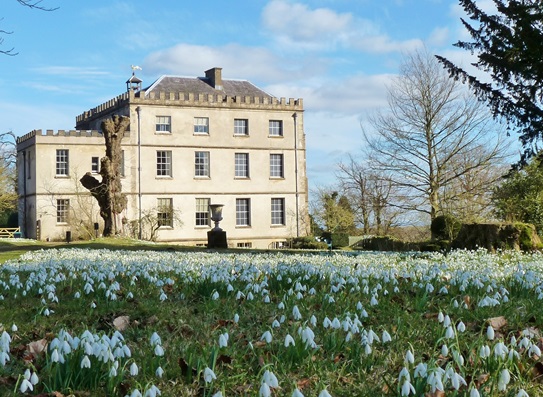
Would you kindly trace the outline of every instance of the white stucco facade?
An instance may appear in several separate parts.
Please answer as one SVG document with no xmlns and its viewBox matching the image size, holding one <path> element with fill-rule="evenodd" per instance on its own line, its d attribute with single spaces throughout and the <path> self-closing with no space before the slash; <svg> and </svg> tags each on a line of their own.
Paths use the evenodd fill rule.
<svg viewBox="0 0 543 397">
<path fill-rule="evenodd" d="M 222 227 L 227 233 L 229 247 L 275 248 L 291 237 L 307 235 L 308 227 L 306 161 L 302 100 L 275 98 L 245 81 L 222 80 L 220 67 L 206 71 L 206 78 L 184 78 L 164 75 L 145 91 L 129 79 L 127 92 L 77 117 L 75 131 L 34 131 L 18 139 L 19 217 L 24 235 L 30 238 L 63 240 L 68 230 L 74 238 L 92 238 L 95 222 L 101 223 L 98 205 L 78 181 L 84 173 L 97 171 L 96 161 L 105 154 L 105 143 L 100 131 L 101 122 L 117 114 L 130 117 L 130 126 L 122 141 L 124 155 L 122 188 L 128 199 L 127 208 L 118 218 L 123 234 L 134 236 L 142 218 L 158 216 L 164 224 L 156 229 L 156 240 L 204 246 L 213 223 L 202 213 L 202 203 L 224 204 Z M 172 213 L 164 215 L 164 204 L 171 206 Z M 143 235 L 149 235 L 150 229 L 142 223 Z"/>
</svg>

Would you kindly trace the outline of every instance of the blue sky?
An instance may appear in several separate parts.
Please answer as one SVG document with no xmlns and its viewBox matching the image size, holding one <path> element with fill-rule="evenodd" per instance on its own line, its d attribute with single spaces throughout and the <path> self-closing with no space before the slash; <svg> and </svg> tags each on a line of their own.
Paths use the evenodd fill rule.
<svg viewBox="0 0 543 397">
<path fill-rule="evenodd" d="M 386 104 L 386 84 L 397 73 L 402 54 L 424 46 L 429 52 L 446 56 L 455 62 L 468 63 L 468 54 L 453 47 L 452 43 L 467 37 L 459 18 L 464 15 L 456 0 L 210 0 L 206 1 L 146 0 L 117 1 L 111 0 L 78 1 L 70 0 L 42 0 L 44 7 L 61 7 L 53 12 L 43 12 L 22 7 L 14 0 L 4 0 L 0 15 L 0 29 L 14 33 L 3 36 L 2 51 L 14 47 L 17 57 L 0 56 L 0 132 L 10 131 L 22 135 L 34 129 L 74 129 L 75 116 L 124 92 L 134 64 L 143 68 L 137 73 L 147 87 L 163 74 L 187 76 L 203 76 L 205 70 L 215 66 L 223 68 L 223 78 L 246 79 L 277 97 L 304 98 L 307 165 L 310 188 L 334 184 L 336 164 L 348 153 L 356 155 L 363 145 L 360 125 L 368 114 Z M 485 8 L 492 0 L 482 0 L 478 4 Z"/>
</svg>

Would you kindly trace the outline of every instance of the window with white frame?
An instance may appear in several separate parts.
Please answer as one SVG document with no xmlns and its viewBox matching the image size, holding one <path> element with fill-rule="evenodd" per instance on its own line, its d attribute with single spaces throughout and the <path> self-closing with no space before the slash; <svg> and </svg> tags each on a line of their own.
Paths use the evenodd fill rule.
<svg viewBox="0 0 543 397">
<path fill-rule="evenodd" d="M 235 177 L 238 178 L 248 178 L 249 176 L 249 154 L 247 153 L 235 153 Z"/>
<path fill-rule="evenodd" d="M 56 152 L 56 175 L 59 176 L 68 176 L 69 174 L 69 150 L 65 149 L 57 149 Z"/>
<path fill-rule="evenodd" d="M 248 119 L 235 119 L 234 122 L 234 134 L 237 135 L 245 135 L 243 136 L 249 135 L 248 124 Z"/>
<path fill-rule="evenodd" d="M 157 158 L 156 162 L 157 168 L 156 175 L 159 177 L 172 177 L 172 151 L 167 151 L 161 150 L 157 152 Z"/>
<path fill-rule="evenodd" d="M 236 199 L 236 226 L 250 226 L 250 199 L 246 198 L 242 198 L 240 199 Z"/>
<path fill-rule="evenodd" d="M 209 118 L 205 117 L 195 117 L 194 120 L 194 133 L 197 134 L 205 134 L 205 135 L 209 134 Z"/>
<path fill-rule="evenodd" d="M 156 116 L 156 132 L 159 133 L 171 133 L 171 117 L 169 116 Z"/>
<path fill-rule="evenodd" d="M 64 224 L 68 223 L 69 217 L 69 199 L 57 199 L 56 202 L 56 222 L 59 223 Z"/>
<path fill-rule="evenodd" d="M 271 198 L 271 225 L 285 225 L 285 198 Z"/>
<path fill-rule="evenodd" d="M 283 136 L 283 122 L 280 120 L 269 120 L 269 136 Z"/>
<path fill-rule="evenodd" d="M 238 242 L 236 246 L 238 248 L 252 248 L 252 243 L 250 242 Z"/>
<path fill-rule="evenodd" d="M 195 177 L 210 177 L 210 159 L 209 152 L 203 151 L 196 151 L 195 154 Z"/>
<path fill-rule="evenodd" d="M 91 156 L 91 172 L 96 174 L 99 173 L 99 157 L 97 157 L 93 156 L 92 158 Z"/>
<path fill-rule="evenodd" d="M 157 198 L 157 221 L 159 227 L 173 227 L 173 198 Z"/>
<path fill-rule="evenodd" d="M 210 198 L 196 198 L 196 209 L 195 216 L 196 214 L 195 223 L 196 226 L 210 226 L 210 215 L 209 210 Z"/>
<path fill-rule="evenodd" d="M 284 178 L 284 158 L 283 154 L 272 154 L 274 153 L 270 154 L 270 177 L 275 178 Z"/>
</svg>

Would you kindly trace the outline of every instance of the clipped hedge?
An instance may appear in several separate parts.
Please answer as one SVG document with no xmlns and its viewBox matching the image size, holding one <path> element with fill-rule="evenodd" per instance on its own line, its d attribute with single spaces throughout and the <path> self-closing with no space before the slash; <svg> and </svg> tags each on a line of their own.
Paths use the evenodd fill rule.
<svg viewBox="0 0 543 397">
<path fill-rule="evenodd" d="M 435 240 L 451 240 L 455 238 L 458 234 L 461 228 L 462 224 L 458 219 L 451 215 L 440 215 L 433 220 L 431 224 L 431 228 L 432 238 Z"/>
<path fill-rule="evenodd" d="M 288 241 L 288 245 L 293 249 L 307 249 L 324 250 L 328 248 L 327 243 L 316 240 L 314 236 L 305 236 L 301 237 L 293 238 Z"/>
<path fill-rule="evenodd" d="M 451 244 L 451 248 L 468 249 L 473 249 L 484 248 L 490 251 L 494 251 L 500 249 L 510 249 L 528 251 L 542 248 L 542 244 L 534 226 L 530 224 L 522 223 L 475 223 L 471 224 L 463 224 L 457 236 Z"/>
</svg>

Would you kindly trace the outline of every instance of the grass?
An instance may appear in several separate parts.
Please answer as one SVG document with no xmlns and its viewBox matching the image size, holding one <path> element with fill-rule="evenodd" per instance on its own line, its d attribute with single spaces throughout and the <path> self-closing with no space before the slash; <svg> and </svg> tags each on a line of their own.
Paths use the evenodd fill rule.
<svg viewBox="0 0 543 397">
<path fill-rule="evenodd" d="M 445 257 L 434 253 L 424 257 L 404 254 L 322 255 L 236 251 L 217 253 L 166 245 L 136 246 L 133 242 L 105 240 L 90 244 L 30 245 L 29 252 L 0 267 L 1 323 L 11 338 L 8 363 L 0 368 L 0 396 L 19 396 L 26 368 L 40 376 L 33 393 L 52 397 L 54 392 L 79 396 L 132 396 L 136 389 L 151 396 L 153 384 L 166 396 L 264 396 L 263 383 L 271 387 L 271 394 L 291 396 L 296 389 L 306 396 L 317 396 L 325 389 L 333 396 L 401 396 L 406 379 L 418 395 L 439 396 L 430 374 L 439 372 L 446 395 L 471 397 L 474 389 L 483 396 L 515 395 L 523 390 L 534 396 L 543 393 L 539 379 L 542 373 L 537 348 L 543 323 L 541 299 L 543 256 L 508 253 L 500 255 L 460 252 Z M 119 332 L 132 355 L 104 362 L 89 354 L 92 368 L 81 368 L 84 350 L 70 339 L 71 352 L 65 354 L 65 363 L 52 362 L 55 340 L 65 333 L 82 339 L 86 330 L 95 336 L 93 342 L 114 337 L 121 316 L 127 316 L 127 328 Z M 43 340 L 49 345 L 44 353 L 30 354 L 30 345 Z M 487 339 L 488 325 L 499 316 L 506 322 L 495 326 L 495 339 Z M 164 355 L 157 355 L 151 336 L 157 332 Z M 0 245 L 0 253 L 19 253 L 23 247 Z M 494 353 L 501 342 L 509 350 L 504 358 Z M 481 357 L 479 350 L 488 344 L 491 356 Z M 507 370 L 510 378 L 503 391 L 502 371 Z M 207 368 L 215 373 L 216 379 L 206 382 Z M 227 333 L 227 346 L 220 346 L 219 339 Z M 137 376 L 129 373 L 133 364 L 139 368 Z M 519 346 L 529 329 L 534 334 Z M 110 372 L 114 362 L 118 362 L 115 377 Z M 284 346 L 288 334 L 295 345 Z M 313 345 L 308 338 L 308 328 L 314 334 Z M 269 372 L 277 378 L 279 385 L 273 385 Z M 268 331 L 272 335 L 269 343 L 262 336 Z M 389 343 L 382 340 L 385 332 L 391 335 Z M 159 367 L 165 371 L 161 378 L 155 373 Z M 414 355 L 414 362 L 407 361 L 408 351 Z M 416 366 L 426 366 L 423 376 Z M 495 306 L 480 305 L 488 300 Z M 454 383 L 459 375 L 464 382 Z"/>
</svg>

